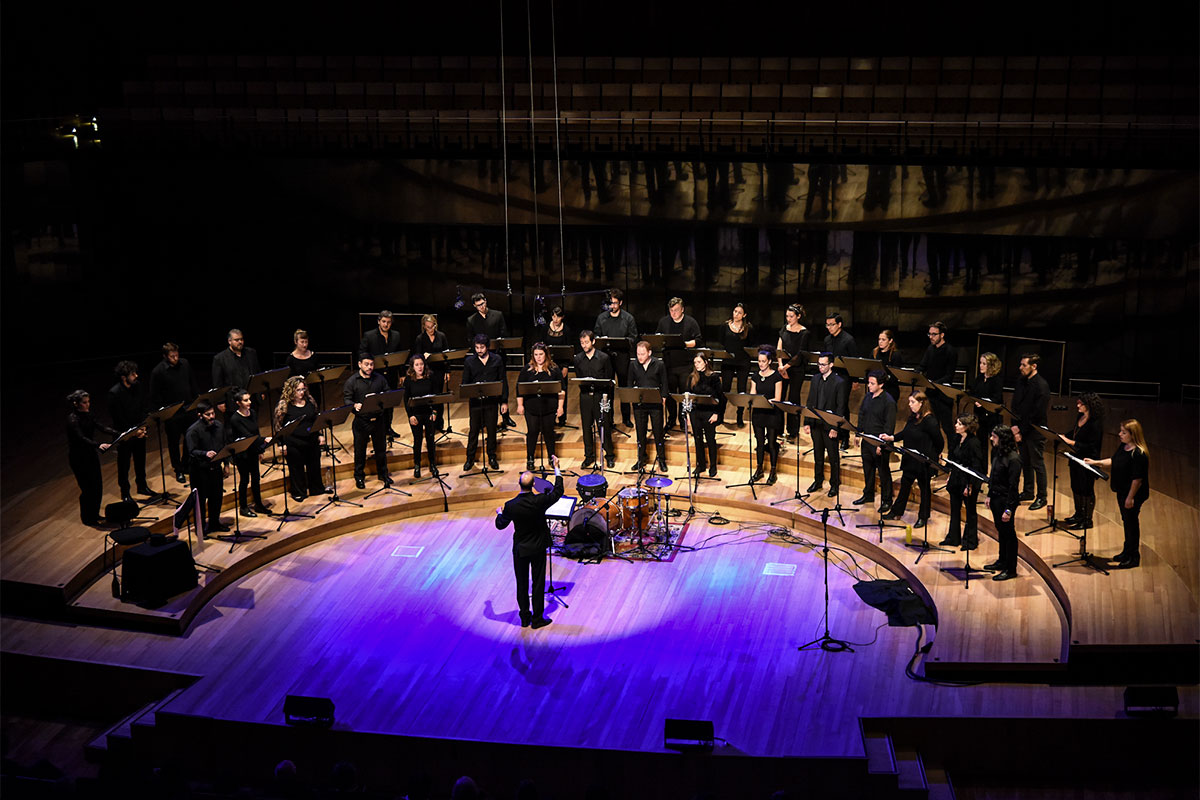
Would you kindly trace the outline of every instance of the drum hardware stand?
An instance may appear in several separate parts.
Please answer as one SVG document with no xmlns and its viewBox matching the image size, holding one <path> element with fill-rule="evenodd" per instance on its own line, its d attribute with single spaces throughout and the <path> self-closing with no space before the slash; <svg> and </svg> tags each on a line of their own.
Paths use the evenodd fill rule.
<svg viewBox="0 0 1200 800">
<path fill-rule="evenodd" d="M 793 497 L 771 502 L 772 507 L 792 502 L 799 502 L 812 513 L 817 513 L 817 509 L 807 501 L 808 494 L 801 492 L 800 487 L 801 482 L 800 469 L 802 461 L 800 439 L 797 435 L 796 440 L 796 458 L 795 491 Z M 786 414 L 801 414 L 803 407 L 786 401 L 771 401 L 773 405 L 783 411 L 786 419 Z"/>
<path fill-rule="evenodd" d="M 828 577 L 829 561 L 828 530 L 829 514 L 832 509 L 825 508 L 820 511 L 823 531 L 823 546 L 822 550 L 824 579 L 824 613 L 823 617 L 824 631 L 822 635 L 816 639 L 798 647 L 799 651 L 819 649 L 829 652 L 854 652 L 853 648 L 849 642 L 832 637 L 829 628 L 829 596 Z"/>
</svg>

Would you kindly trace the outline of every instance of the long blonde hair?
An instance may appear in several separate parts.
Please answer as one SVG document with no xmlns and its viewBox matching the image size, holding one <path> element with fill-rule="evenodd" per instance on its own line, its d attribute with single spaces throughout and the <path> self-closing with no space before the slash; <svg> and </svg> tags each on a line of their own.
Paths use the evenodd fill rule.
<svg viewBox="0 0 1200 800">
<path fill-rule="evenodd" d="M 1126 429 L 1129 434 L 1131 442 L 1145 457 L 1149 455 L 1143 429 L 1138 420 L 1132 418 L 1121 421 L 1120 426 Z"/>
<path fill-rule="evenodd" d="M 274 415 L 276 427 L 282 426 L 288 407 L 295 401 L 298 387 L 306 384 L 303 376 L 293 376 L 286 381 L 282 389 L 280 399 L 275 409 Z"/>
</svg>

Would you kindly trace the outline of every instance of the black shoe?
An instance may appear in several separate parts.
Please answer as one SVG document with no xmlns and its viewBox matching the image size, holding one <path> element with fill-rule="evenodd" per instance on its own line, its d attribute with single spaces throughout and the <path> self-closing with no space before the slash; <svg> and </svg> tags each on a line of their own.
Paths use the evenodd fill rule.
<svg viewBox="0 0 1200 800">
<path fill-rule="evenodd" d="M 849 446 L 847 442 L 842 442 L 839 449 L 844 452 L 849 450 Z"/>
<path fill-rule="evenodd" d="M 531 620 L 531 627 L 534 629 L 539 629 L 550 625 L 553 621 L 549 618 L 541 617 Z"/>
<path fill-rule="evenodd" d="M 624 418 L 621 423 L 623 427 L 633 427 L 632 423 L 631 422 L 628 418 Z"/>
<path fill-rule="evenodd" d="M 641 472 L 645 469 L 641 462 L 635 462 L 630 468 L 629 472 Z"/>
<path fill-rule="evenodd" d="M 1002 563 L 998 560 L 985 565 L 984 565 L 983 569 L 990 571 L 997 572 L 1002 570 Z"/>
<path fill-rule="evenodd" d="M 1018 495 L 1018 502 L 1026 502 L 1035 499 L 1035 495 L 1031 491 L 1026 493 L 1022 493 Z"/>
<path fill-rule="evenodd" d="M 606 460 L 607 467 L 611 469 L 615 467 L 615 457 L 608 457 Z"/>
<path fill-rule="evenodd" d="M 240 512 L 241 516 L 253 518 L 259 516 L 255 512 L 248 507 L 241 507 Z"/>
<path fill-rule="evenodd" d="M 1067 530 L 1090 530 L 1093 526 L 1091 520 L 1076 520 L 1066 526 Z"/>
<path fill-rule="evenodd" d="M 441 474 L 439 470 L 438 465 L 432 462 L 429 467 L 431 475 L 435 476 L 439 476 Z"/>
<path fill-rule="evenodd" d="M 978 548 L 978 541 L 964 541 L 961 546 L 961 550 L 966 551 L 972 551 Z"/>
<path fill-rule="evenodd" d="M 701 477 L 707 468 L 704 466 L 698 466 L 692 471 L 692 476 L 697 478 Z"/>
<path fill-rule="evenodd" d="M 252 508 L 256 513 L 266 515 L 270 515 L 271 513 L 269 508 L 265 504 L 260 501 L 255 503 Z"/>
<path fill-rule="evenodd" d="M 787 434 L 785 438 L 788 443 L 795 443 L 798 438 L 796 434 Z"/>
<path fill-rule="evenodd" d="M 664 473 L 668 471 L 668 466 L 666 460 L 661 458 L 656 461 L 658 470 Z"/>
<path fill-rule="evenodd" d="M 595 465 L 595 458 L 590 456 L 585 458 L 585 459 L 581 465 L 581 469 L 592 469 Z"/>
<path fill-rule="evenodd" d="M 887 515 L 889 513 L 892 505 L 890 501 L 884 501 L 878 509 L 878 513 Z"/>
<path fill-rule="evenodd" d="M 393 486 L 393 481 L 389 475 L 383 475 L 378 477 L 385 488 Z"/>
<path fill-rule="evenodd" d="M 1117 562 L 1121 562 L 1128 558 L 1130 554 L 1123 550 L 1113 556 L 1109 557 L 1108 561 Z"/>
<path fill-rule="evenodd" d="M 875 498 L 871 496 L 864 495 L 852 501 L 852 504 L 857 505 L 872 504 Z"/>
<path fill-rule="evenodd" d="M 1011 571 L 1002 571 L 992 577 L 992 581 L 1004 581 L 1016 578 L 1017 574 Z"/>
<path fill-rule="evenodd" d="M 321 494 L 330 495 L 335 493 L 335 486 L 325 486 L 316 494 Z"/>
<path fill-rule="evenodd" d="M 927 520 L 923 518 L 918 518 L 914 525 L 914 529 L 919 528 L 923 528 L 927 525 Z"/>
<path fill-rule="evenodd" d="M 496 457 L 492 457 L 488 459 L 489 469 L 498 471 L 500 469 L 498 461 Z"/>
<path fill-rule="evenodd" d="M 777 481 L 777 472 L 773 469 L 769 474 L 765 484 L 770 485 L 774 485 Z"/>
<path fill-rule="evenodd" d="M 355 477 L 355 484 L 356 488 L 361 489 L 366 489 L 365 483 L 365 479 L 360 477 Z"/>
<path fill-rule="evenodd" d="M 826 495 L 831 498 L 837 497 L 839 492 L 839 486 L 831 486 Z"/>
<path fill-rule="evenodd" d="M 535 470 L 535 464 L 533 459 L 527 459 L 526 470 L 531 472 Z"/>
<path fill-rule="evenodd" d="M 231 527 L 222 523 L 218 523 L 218 524 L 210 526 L 208 529 L 209 532 L 218 533 L 230 532 L 232 530 Z"/>
<path fill-rule="evenodd" d="M 1069 525 L 1080 521 L 1079 512 L 1077 511 L 1068 517 L 1057 520 L 1062 523 Z"/>
<path fill-rule="evenodd" d="M 716 478 L 718 473 L 717 465 L 714 465 L 709 468 L 708 473 L 708 477 Z"/>
<path fill-rule="evenodd" d="M 147 496 L 156 497 L 158 493 L 153 490 L 149 487 L 145 485 L 138 485 L 137 490 L 138 494 Z"/>
<path fill-rule="evenodd" d="M 128 492 L 122 492 L 121 497 L 122 502 L 126 502 L 127 503 L 131 502 L 135 502 L 132 497 Z"/>
<path fill-rule="evenodd" d="M 823 481 L 815 480 L 808 486 L 807 492 L 812 493 L 820 490 L 824 487 Z"/>
<path fill-rule="evenodd" d="M 520 614 L 521 627 L 530 627 L 532 620 L 532 616 L 531 612 L 525 611 L 521 611 Z"/>
<path fill-rule="evenodd" d="M 736 427 L 740 428 L 744 428 L 745 427 L 745 423 L 742 419 L 738 419 L 736 423 Z"/>
<path fill-rule="evenodd" d="M 474 467 L 474 462 L 471 460 L 467 460 L 464 464 L 463 468 L 463 472 L 470 472 Z"/>
<path fill-rule="evenodd" d="M 902 512 L 890 512 L 883 516 L 884 521 L 895 521 L 900 520 L 904 517 Z"/>
<path fill-rule="evenodd" d="M 182 484 L 187 482 L 187 478 L 182 471 L 177 471 L 175 474 L 175 479 L 177 482 Z"/>
<path fill-rule="evenodd" d="M 1119 565 L 1125 568 L 1134 568 L 1140 566 L 1140 554 L 1133 554 L 1124 559 L 1119 562 Z"/>
<path fill-rule="evenodd" d="M 419 465 L 414 467 L 413 474 L 413 479 L 418 479 L 422 477 L 421 468 Z"/>
<path fill-rule="evenodd" d="M 298 502 L 302 502 L 306 499 L 306 495 L 296 492 L 288 492 L 294 501 Z M 360 488 L 364 488 L 361 485 Z"/>
<path fill-rule="evenodd" d="M 1040 509 L 1046 507 L 1047 503 L 1046 498 L 1037 498 L 1029 507 L 1028 511 L 1035 511 Z"/>
<path fill-rule="evenodd" d="M 952 538 L 948 536 L 942 540 L 937 544 L 940 546 L 951 546 L 949 547 L 959 546 L 961 543 L 961 539 L 956 537 L 957 538 Z"/>
</svg>

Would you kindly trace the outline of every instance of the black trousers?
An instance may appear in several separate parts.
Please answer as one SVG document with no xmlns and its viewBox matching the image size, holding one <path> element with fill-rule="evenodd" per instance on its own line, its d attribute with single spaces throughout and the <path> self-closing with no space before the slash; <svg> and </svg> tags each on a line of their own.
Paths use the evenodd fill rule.
<svg viewBox="0 0 1200 800">
<path fill-rule="evenodd" d="M 526 443 L 527 459 L 534 459 L 537 451 L 537 442 L 539 434 L 545 443 L 545 457 L 548 459 L 555 454 L 555 413 L 545 414 L 531 414 L 527 412 L 525 416 L 527 428 Z"/>
<path fill-rule="evenodd" d="M 190 476 L 191 487 L 199 492 L 200 505 L 202 515 L 207 510 L 207 518 L 206 529 L 211 529 L 220 523 L 220 513 L 222 504 L 223 482 L 223 472 L 221 467 L 207 464 L 196 464 L 191 467 Z"/>
<path fill-rule="evenodd" d="M 824 482 L 824 468 L 825 458 L 828 453 L 830 463 L 830 482 L 831 488 L 840 487 L 840 463 L 839 442 L 838 438 L 828 436 L 831 429 L 823 425 L 811 424 L 810 427 L 813 443 L 814 469 L 814 480 Z"/>
<path fill-rule="evenodd" d="M 804 384 L 804 378 L 803 365 L 798 365 L 790 369 L 791 376 L 784 387 L 782 395 L 785 400 L 794 404 L 803 405 L 801 400 Z M 788 436 L 798 436 L 801 425 L 801 414 L 788 414 L 786 424 L 786 431 Z"/>
<path fill-rule="evenodd" d="M 674 367 L 668 371 L 668 389 L 670 393 L 681 393 L 685 391 L 686 385 L 692 369 L 689 365 L 688 367 Z M 667 427 L 672 428 L 678 420 L 679 415 L 678 404 L 674 399 L 669 396 L 666 399 Z"/>
<path fill-rule="evenodd" d="M 133 463 L 137 487 L 146 487 L 146 454 L 145 439 L 132 439 L 119 444 L 117 450 L 117 477 L 122 496 L 130 495 L 130 486 L 128 474 L 131 459 Z"/>
<path fill-rule="evenodd" d="M 195 421 L 194 417 L 189 419 L 187 415 L 177 415 L 166 422 L 165 430 L 167 445 L 172 471 L 177 474 L 185 471 L 186 462 L 182 455 L 181 445 L 187 430 L 191 423 Z"/>
<path fill-rule="evenodd" d="M 603 437 L 602 446 L 604 454 L 609 457 L 614 457 L 613 441 L 612 437 L 613 415 L 611 407 L 607 414 L 602 414 L 600 409 L 601 401 L 601 393 L 581 393 L 579 397 L 579 405 L 584 448 L 585 460 L 594 460 L 596 456 L 595 450 L 596 426 L 603 423 Z"/>
<path fill-rule="evenodd" d="M 948 443 L 954 440 L 955 433 L 954 428 L 955 418 L 953 402 L 938 394 L 933 393 L 929 395 L 931 410 L 938 422 L 943 434 L 943 442 Z"/>
<path fill-rule="evenodd" d="M 98 453 L 82 452 L 69 454 L 69 463 L 80 490 L 79 500 L 80 518 L 84 524 L 94 524 L 100 520 L 100 507 L 103 493 L 101 465 Z"/>
<path fill-rule="evenodd" d="M 1002 516 L 1005 509 L 1000 504 L 990 500 L 989 505 L 998 537 L 999 551 L 998 563 L 1002 571 L 1016 572 L 1017 559 L 1017 537 L 1015 529 L 1015 511 L 1008 522 L 1002 521 Z"/>
<path fill-rule="evenodd" d="M 1123 526 L 1124 538 L 1123 553 L 1134 555 L 1140 555 L 1140 509 L 1145 501 L 1141 499 L 1135 499 L 1133 509 L 1125 509 L 1124 500 L 1127 495 L 1116 494 Z"/>
<path fill-rule="evenodd" d="M 749 363 L 723 362 L 722 367 L 722 392 L 730 393 L 735 377 L 737 381 L 737 392 L 746 393 L 749 381 Z M 738 406 L 737 415 L 738 420 L 743 419 L 744 410 Z M 719 419 L 719 423 L 724 421 Z"/>
<path fill-rule="evenodd" d="M 352 424 L 354 455 L 354 472 L 356 480 L 365 479 L 366 453 L 368 441 L 373 445 L 377 477 L 382 478 L 388 475 L 386 444 L 387 421 L 384 417 L 371 420 L 355 416 Z M 319 465 L 318 467 L 318 483 L 319 481 Z"/>
<path fill-rule="evenodd" d="M 863 496 L 869 498 L 875 498 L 875 477 L 878 470 L 881 502 L 890 504 L 893 496 L 893 488 L 890 461 L 890 452 L 876 453 L 877 446 L 873 443 L 863 440 L 861 447 L 861 452 L 864 476 L 864 489 Z"/>
<path fill-rule="evenodd" d="M 1069 470 L 1071 490 L 1073 494 L 1083 497 L 1095 498 L 1095 476 L 1078 466 L 1073 462 L 1069 464 Z"/>
<path fill-rule="evenodd" d="M 423 441 L 428 454 L 428 462 L 430 466 L 437 466 L 435 447 L 435 437 L 440 428 L 440 415 L 436 415 L 431 420 L 427 410 L 421 409 L 419 415 L 415 417 L 418 421 L 414 426 L 411 421 L 413 417 L 409 418 L 410 429 L 413 437 L 413 460 L 414 468 L 419 468 L 422 464 L 422 449 Z"/>
<path fill-rule="evenodd" d="M 292 492 L 294 496 L 316 495 L 324 493 L 324 483 L 321 475 L 320 462 L 320 449 L 315 440 L 311 444 L 306 445 L 293 443 L 288 445 L 286 457 Z M 355 431 L 356 467 L 358 463 L 358 454 L 357 449 L 359 437 Z"/>
<path fill-rule="evenodd" d="M 251 498 L 247 496 L 247 488 L 251 489 L 254 503 L 262 505 L 259 461 L 257 453 L 244 453 L 234 458 L 236 468 L 238 473 L 237 502 L 242 509 L 249 506 Z"/>
<path fill-rule="evenodd" d="M 634 413 L 636 428 L 638 463 L 644 465 L 647 461 L 647 424 L 651 425 L 656 446 L 656 456 L 659 461 L 665 461 L 666 455 L 663 421 L 663 411 L 661 406 L 654 406 L 649 408 L 635 407 Z"/>
<path fill-rule="evenodd" d="M 783 423 L 780 412 L 754 409 L 752 413 L 751 423 L 755 438 L 756 463 L 759 470 L 763 468 L 764 457 L 769 453 L 772 466 L 777 464 L 780 448 L 778 436 L 782 429 Z"/>
<path fill-rule="evenodd" d="M 630 365 L 632 360 L 630 356 L 622 353 L 609 352 L 611 363 L 617 377 L 617 385 L 620 387 L 629 387 L 628 374 Z M 628 403 L 621 403 L 620 407 L 622 422 L 627 425 L 631 422 L 631 405 Z"/>
<path fill-rule="evenodd" d="M 532 583 L 532 612 L 534 620 L 544 616 L 544 599 L 547 556 L 544 551 L 537 551 L 530 555 L 522 555 L 515 544 L 512 549 L 518 607 L 523 614 L 530 614 L 530 587 Z"/>
<path fill-rule="evenodd" d="M 485 446 L 487 457 L 491 459 L 497 458 L 497 425 L 498 403 L 492 402 L 483 403 L 472 399 L 469 409 L 469 431 L 466 452 L 466 460 L 474 462 L 478 447 L 478 442 L 481 430 L 486 429 L 486 439 Z"/>
<path fill-rule="evenodd" d="M 1019 447 L 1019 454 L 1022 466 L 1022 494 L 1031 493 L 1030 484 L 1036 480 L 1036 497 L 1041 498 L 1047 498 L 1047 473 L 1044 457 L 1045 439 L 1039 435 L 1033 434 L 1023 435 Z"/>
<path fill-rule="evenodd" d="M 904 514 L 910 495 L 913 482 L 917 482 L 920 489 L 921 496 L 918 515 L 920 519 L 928 520 L 931 507 L 931 496 L 930 477 L 928 468 L 922 464 L 903 467 L 901 480 L 896 498 L 892 506 L 892 513 L 898 516 Z"/>
<path fill-rule="evenodd" d="M 969 544 L 977 544 L 978 540 L 977 509 L 978 489 L 972 485 L 970 495 L 964 498 L 963 492 L 964 486 L 947 486 L 950 509 L 950 518 L 948 531 L 946 539 L 951 543 L 963 542 Z M 962 525 L 965 516 L 965 529 Z"/>
<path fill-rule="evenodd" d="M 709 421 L 714 413 L 715 406 L 706 406 L 693 409 L 689 415 L 688 423 L 691 428 L 695 449 L 695 467 L 705 469 L 710 466 L 716 467 L 718 460 L 718 447 L 716 439 L 716 424 Z"/>
</svg>

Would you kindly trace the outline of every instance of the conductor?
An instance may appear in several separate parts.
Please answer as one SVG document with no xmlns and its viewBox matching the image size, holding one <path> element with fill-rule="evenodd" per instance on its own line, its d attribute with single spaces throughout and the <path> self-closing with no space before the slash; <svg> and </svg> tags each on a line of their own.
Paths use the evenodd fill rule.
<svg viewBox="0 0 1200 800">
<path fill-rule="evenodd" d="M 555 484 L 550 492 L 539 494 L 533 492 L 534 474 L 526 470 L 519 477 L 520 493 L 496 510 L 495 528 L 502 530 L 512 523 L 514 528 L 512 553 L 516 579 L 517 597 L 522 627 L 543 628 L 553 621 L 544 617 L 544 602 L 546 563 L 545 551 L 551 545 L 551 537 L 545 515 L 547 510 L 563 495 L 564 487 L 557 456 L 550 456 L 555 472 Z M 533 587 L 533 614 L 530 609 L 530 579 Z"/>
</svg>

